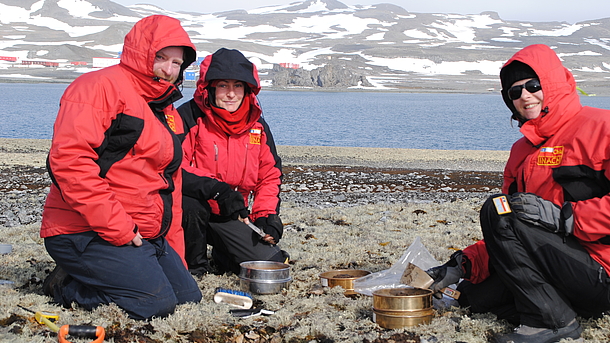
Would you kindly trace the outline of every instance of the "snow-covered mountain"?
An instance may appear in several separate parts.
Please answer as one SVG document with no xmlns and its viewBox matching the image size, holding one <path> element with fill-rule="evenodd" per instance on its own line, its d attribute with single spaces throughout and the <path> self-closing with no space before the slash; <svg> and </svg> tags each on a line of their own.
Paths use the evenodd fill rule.
<svg viewBox="0 0 610 343">
<path fill-rule="evenodd" d="M 589 81 L 592 88 L 610 78 L 610 17 L 573 24 L 562 22 L 528 22 L 504 21 L 494 12 L 469 15 L 438 13 L 414 13 L 394 5 L 348 6 L 336 0 L 307 0 L 280 6 L 266 7 L 248 11 L 240 10 L 208 14 L 175 12 L 150 5 L 136 5 L 125 7 L 108 0 L 0 0 L 0 55 L 59 62 L 84 61 L 91 63 L 92 57 L 116 57 L 121 50 L 123 38 L 134 23 L 143 17 L 154 14 L 164 14 L 180 19 L 196 46 L 201 58 L 221 47 L 239 49 L 258 66 L 265 84 L 280 87 L 364 87 L 394 89 L 436 88 L 447 91 L 461 91 L 469 87 L 480 88 L 498 87 L 497 75 L 502 64 L 517 50 L 530 44 L 541 43 L 552 46 L 581 82 Z M 0 65 L 0 73 L 12 75 L 17 74 L 5 63 Z M 51 76 L 50 69 L 38 73 Z"/>
</svg>

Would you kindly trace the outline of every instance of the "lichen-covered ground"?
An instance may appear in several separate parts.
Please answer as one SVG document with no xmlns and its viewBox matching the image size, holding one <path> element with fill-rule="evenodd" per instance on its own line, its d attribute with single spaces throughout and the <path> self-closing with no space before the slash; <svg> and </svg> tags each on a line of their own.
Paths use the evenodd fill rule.
<svg viewBox="0 0 610 343">
<path fill-rule="evenodd" d="M 478 171 L 439 169 L 325 165 L 288 163 L 284 169 L 282 216 L 286 231 L 279 245 L 290 254 L 292 283 L 288 289 L 276 295 L 254 295 L 256 307 L 274 311 L 272 315 L 243 319 L 230 316 L 228 304 L 215 304 L 212 299 L 216 287 L 239 289 L 237 275 L 207 275 L 196 278 L 204 295 L 201 303 L 181 305 L 172 316 L 146 321 L 132 321 L 115 305 L 102 306 L 91 312 L 77 308 L 65 309 L 49 303 L 50 299 L 42 294 L 42 282 L 54 266 L 38 235 L 40 216 L 49 181 L 41 164 L 25 165 L 6 162 L 0 148 L 0 243 L 12 243 L 13 253 L 0 256 L 0 278 L 13 281 L 14 287 L 0 286 L 0 342 L 57 342 L 57 336 L 46 327 L 35 322 L 30 314 L 16 306 L 59 313 L 61 325 L 100 325 L 106 329 L 106 342 L 404 342 L 486 342 L 493 333 L 512 330 L 511 326 L 490 314 L 476 315 L 455 307 L 437 307 L 432 324 L 397 330 L 383 329 L 373 322 L 372 299 L 366 296 L 345 297 L 341 288 L 321 288 L 319 274 L 333 269 L 350 268 L 377 272 L 390 268 L 418 236 L 437 261 L 445 261 L 451 253 L 482 238 L 478 224 L 478 209 L 488 194 L 498 192 L 501 178 L 498 170 Z M 580 320 L 586 342 L 606 342 L 610 340 L 610 315 L 598 319 Z M 73 339 L 73 342 L 87 342 L 91 340 Z"/>
</svg>

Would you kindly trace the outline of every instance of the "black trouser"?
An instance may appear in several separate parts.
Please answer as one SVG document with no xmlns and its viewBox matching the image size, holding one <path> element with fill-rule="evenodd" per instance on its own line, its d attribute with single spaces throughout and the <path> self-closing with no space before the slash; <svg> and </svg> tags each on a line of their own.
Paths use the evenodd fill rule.
<svg viewBox="0 0 610 343">
<path fill-rule="evenodd" d="M 558 235 L 519 220 L 513 213 L 498 215 L 491 199 L 497 196 L 492 196 L 483 205 L 480 215 L 481 226 L 489 255 L 492 277 L 476 286 L 466 282 L 461 288 L 464 297 L 460 303 L 469 304 L 475 312 L 491 311 L 509 319 L 519 318 L 520 323 L 531 327 L 561 328 L 570 323 L 577 314 L 586 317 L 599 315 L 610 308 L 610 281 L 606 272 L 600 264 L 591 258 L 575 237 Z"/>
<path fill-rule="evenodd" d="M 514 297 L 510 291 L 503 283 L 498 274 L 492 271 L 491 276 L 479 284 L 473 284 L 465 279 L 458 285 L 457 290 L 462 293 L 458 300 L 461 307 L 470 307 L 470 311 L 474 313 L 484 313 L 489 312 L 493 313 L 500 319 L 505 319 L 515 326 L 519 325 L 520 321 L 520 317 L 515 307 Z"/>
<path fill-rule="evenodd" d="M 207 259 L 207 243 L 213 246 L 212 256 L 220 272 L 231 271 L 238 274 L 240 270 L 240 263 L 246 261 L 271 261 L 284 262 L 285 256 L 278 246 L 262 242 L 257 234 L 245 224 L 237 220 L 233 220 L 209 214 L 211 209 L 207 203 L 203 204 L 196 199 L 183 196 L 183 227 L 185 234 L 185 245 L 186 251 L 185 256 L 189 269 L 193 273 L 206 272 L 210 270 Z"/>
<path fill-rule="evenodd" d="M 207 254 L 207 236 L 210 208 L 206 201 L 204 205 L 198 200 L 187 196 L 183 196 L 183 205 L 182 203 L 183 213 L 182 224 L 184 232 L 185 242 L 185 259 L 187 263 L 189 271 L 194 274 L 201 274 L 211 272 L 211 268 L 208 261 Z"/>
</svg>

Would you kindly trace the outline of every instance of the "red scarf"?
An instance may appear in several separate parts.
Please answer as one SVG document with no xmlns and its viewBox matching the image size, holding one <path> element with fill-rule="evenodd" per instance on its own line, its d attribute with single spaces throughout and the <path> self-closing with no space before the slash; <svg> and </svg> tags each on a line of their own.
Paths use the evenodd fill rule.
<svg viewBox="0 0 610 343">
<path fill-rule="evenodd" d="M 239 108 L 235 112 L 230 112 L 225 109 L 213 106 L 211 108 L 217 124 L 223 131 L 229 135 L 234 135 L 242 132 L 248 122 L 250 109 L 250 101 L 249 97 L 246 93 Z"/>
</svg>

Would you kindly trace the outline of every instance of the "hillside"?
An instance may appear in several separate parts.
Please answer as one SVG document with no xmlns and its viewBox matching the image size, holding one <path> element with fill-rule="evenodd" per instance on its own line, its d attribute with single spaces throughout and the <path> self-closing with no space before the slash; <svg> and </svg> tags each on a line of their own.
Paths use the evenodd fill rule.
<svg viewBox="0 0 610 343">
<path fill-rule="evenodd" d="M 202 57 L 222 47 L 239 49 L 258 66 L 264 86 L 276 88 L 319 89 L 375 89 L 405 91 L 476 92 L 497 91 L 499 67 L 518 49 L 531 44 L 542 43 L 553 47 L 576 76 L 580 86 L 587 92 L 601 95 L 610 93 L 604 86 L 610 74 L 610 17 L 570 24 L 563 22 L 524 22 L 503 20 L 494 12 L 466 15 L 443 13 L 414 13 L 394 5 L 348 6 L 336 0 L 305 0 L 287 5 L 207 14 L 175 12 L 150 5 L 136 5 L 125 7 L 108 0 L 0 0 L 0 56 L 17 57 L 17 62 L 0 62 L 0 80 L 68 81 L 90 69 L 94 57 L 117 57 L 121 50 L 123 37 L 133 24 L 142 17 L 154 14 L 166 14 L 180 19 L 197 47 L 198 56 Z M 20 67 L 21 60 L 59 61 L 59 67 Z M 87 61 L 88 67 L 70 65 L 74 61 Z"/>
</svg>

